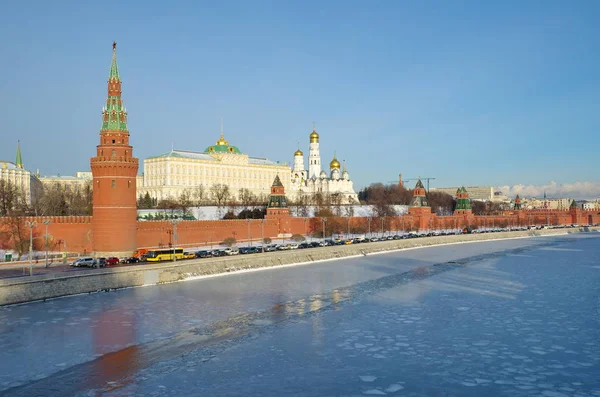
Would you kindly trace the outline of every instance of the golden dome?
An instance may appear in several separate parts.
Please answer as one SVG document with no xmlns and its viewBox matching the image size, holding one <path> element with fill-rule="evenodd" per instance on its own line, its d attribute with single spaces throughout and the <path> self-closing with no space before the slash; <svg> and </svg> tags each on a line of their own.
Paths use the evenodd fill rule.
<svg viewBox="0 0 600 397">
<path fill-rule="evenodd" d="M 222 134 L 221 134 L 220 138 L 216 143 L 216 145 L 223 146 L 227 146 L 230 144 L 224 139 L 224 135 Z"/>
<path fill-rule="evenodd" d="M 330 163 L 330 169 L 340 169 L 340 164 L 335 155 L 332 161 Z"/>
<path fill-rule="evenodd" d="M 303 156 L 303 152 L 299 149 L 294 153 L 294 156 Z"/>
<path fill-rule="evenodd" d="M 310 135 L 310 143 L 318 143 L 319 141 L 319 136 L 315 129 L 313 129 L 313 131 Z"/>
</svg>

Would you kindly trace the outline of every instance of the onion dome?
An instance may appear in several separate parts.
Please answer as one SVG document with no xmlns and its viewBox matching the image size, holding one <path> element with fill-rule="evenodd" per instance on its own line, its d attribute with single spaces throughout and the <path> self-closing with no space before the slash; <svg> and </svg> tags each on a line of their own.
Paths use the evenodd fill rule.
<svg viewBox="0 0 600 397">
<path fill-rule="evenodd" d="M 332 161 L 330 163 L 330 169 L 340 169 L 340 163 L 337 159 L 335 155 Z"/>
<path fill-rule="evenodd" d="M 303 153 L 299 148 L 294 154 L 295 158 L 297 156 L 303 156 Z"/>
<path fill-rule="evenodd" d="M 315 129 L 313 129 L 313 130 L 309 137 L 310 137 L 310 143 L 318 143 L 319 141 L 319 136 Z"/>
<path fill-rule="evenodd" d="M 214 146 L 209 146 L 205 151 L 205 153 L 229 153 L 240 154 L 241 152 L 238 147 L 229 144 L 229 142 L 224 139 L 223 133 L 222 132 L 220 138 Z"/>
</svg>

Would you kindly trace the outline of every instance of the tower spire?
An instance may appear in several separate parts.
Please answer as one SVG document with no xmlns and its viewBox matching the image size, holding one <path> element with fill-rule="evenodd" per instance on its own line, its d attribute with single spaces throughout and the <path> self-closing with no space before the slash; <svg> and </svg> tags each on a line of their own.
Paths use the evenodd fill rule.
<svg viewBox="0 0 600 397">
<path fill-rule="evenodd" d="M 20 141 L 19 139 L 17 145 L 16 158 L 15 165 L 19 168 L 24 168 L 23 166 L 21 150 L 20 145 Z"/>
<path fill-rule="evenodd" d="M 224 138 L 224 132 L 223 117 L 221 118 L 221 122 L 220 135 L 222 141 Z"/>
<path fill-rule="evenodd" d="M 127 122 L 127 113 L 122 100 L 121 93 L 122 95 L 121 87 L 122 83 L 120 77 L 118 69 L 116 53 L 116 42 L 113 42 L 113 50 L 108 82 L 108 93 L 105 107 L 103 109 L 103 119 L 101 133 L 108 132 L 121 132 L 128 133 Z"/>
<path fill-rule="evenodd" d="M 120 81 L 116 56 L 116 47 L 117 43 L 113 40 L 113 52 L 110 71 L 109 76 L 109 80 L 113 79 L 114 78 Z"/>
</svg>

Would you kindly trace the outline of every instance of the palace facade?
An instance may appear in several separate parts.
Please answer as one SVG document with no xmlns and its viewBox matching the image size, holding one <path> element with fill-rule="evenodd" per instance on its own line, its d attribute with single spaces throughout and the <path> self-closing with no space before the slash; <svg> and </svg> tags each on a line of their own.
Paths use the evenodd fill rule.
<svg viewBox="0 0 600 397">
<path fill-rule="evenodd" d="M 31 204 L 38 196 L 42 190 L 42 184 L 37 174 L 26 169 L 23 164 L 20 143 L 18 143 L 17 148 L 16 159 L 14 163 L 0 160 L 0 180 L 7 182 L 16 188 L 19 193 L 25 200 L 26 204 Z"/>
<path fill-rule="evenodd" d="M 229 189 L 230 199 L 240 199 L 241 189 L 247 189 L 257 197 L 265 201 L 269 194 L 272 182 L 279 175 L 288 175 L 291 168 L 286 164 L 273 161 L 266 158 L 253 157 L 241 152 L 239 148 L 230 144 L 225 139 L 222 131 L 220 138 L 214 145 L 208 147 L 202 152 L 183 150 L 173 150 L 144 160 L 144 172 L 141 178 L 142 184 L 138 188 L 138 195 L 143 195 L 147 193 L 152 197 L 158 199 L 177 198 L 187 191 L 193 195 L 200 185 L 202 186 L 206 200 L 217 201 L 213 195 L 218 193 L 211 189 L 217 185 L 226 185 Z"/>
</svg>

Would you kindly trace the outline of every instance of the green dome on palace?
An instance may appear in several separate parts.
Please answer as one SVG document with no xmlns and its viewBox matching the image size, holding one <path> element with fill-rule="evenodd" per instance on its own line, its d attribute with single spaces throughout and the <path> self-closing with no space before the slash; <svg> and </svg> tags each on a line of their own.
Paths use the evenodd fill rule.
<svg viewBox="0 0 600 397">
<path fill-rule="evenodd" d="M 222 133 L 220 138 L 215 145 L 209 146 L 205 151 L 205 153 L 229 153 L 242 154 L 238 147 L 230 145 L 224 138 Z"/>
</svg>

